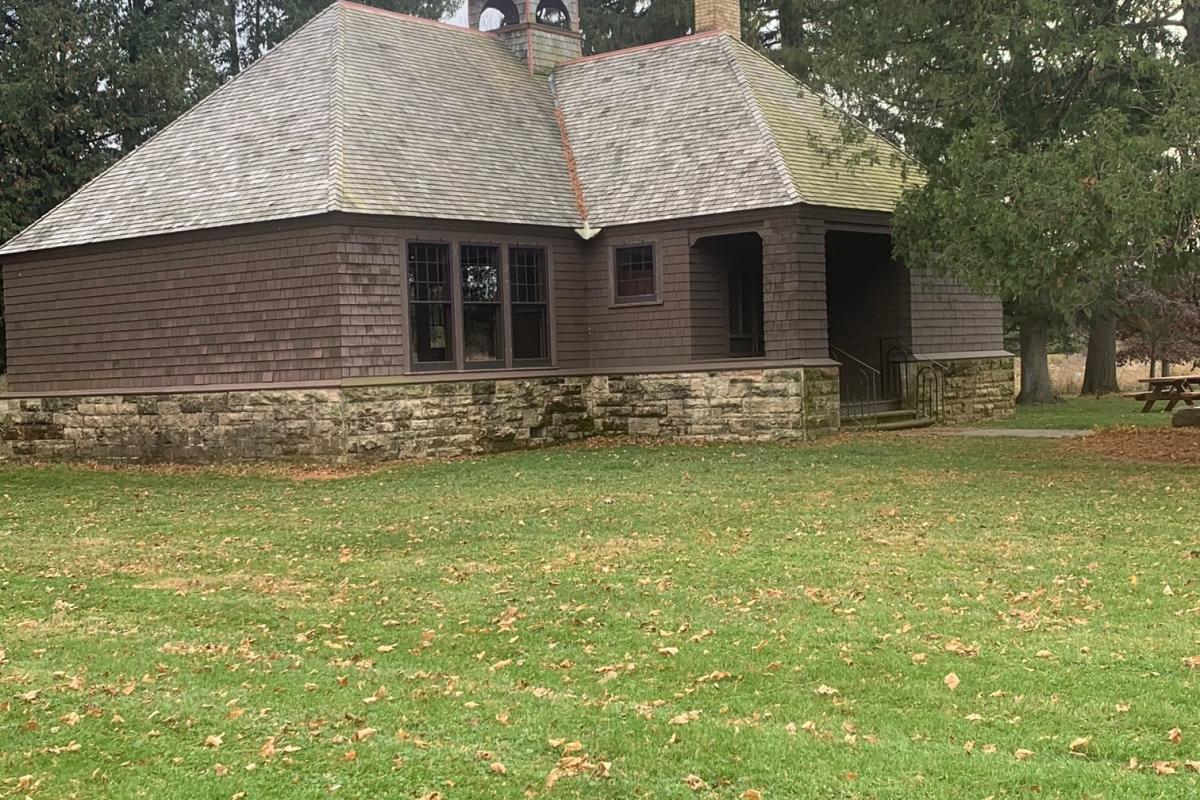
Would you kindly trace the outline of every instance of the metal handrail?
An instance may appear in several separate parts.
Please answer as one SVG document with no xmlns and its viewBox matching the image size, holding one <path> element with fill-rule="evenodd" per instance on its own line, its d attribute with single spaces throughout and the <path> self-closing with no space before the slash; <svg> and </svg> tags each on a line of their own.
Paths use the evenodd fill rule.
<svg viewBox="0 0 1200 800">
<path fill-rule="evenodd" d="M 889 353 L 894 350 L 899 350 L 909 357 L 913 361 L 920 361 L 927 362 L 944 372 L 949 369 L 946 365 L 924 354 L 916 352 L 911 346 L 898 339 L 881 339 L 881 349 L 890 342 L 893 343 L 887 352 Z"/>
<path fill-rule="evenodd" d="M 842 417 L 846 420 L 854 423 L 861 427 L 875 428 L 878 423 L 878 410 L 880 371 L 838 347 L 831 346 L 829 350 L 832 358 L 839 361 L 853 362 L 849 365 L 853 371 L 849 373 L 850 380 L 845 380 L 845 395 L 841 399 Z M 843 382 L 846 372 L 839 379 L 840 386 Z M 855 378 L 859 379 L 856 386 Z"/>
<path fill-rule="evenodd" d="M 862 368 L 879 375 L 880 371 L 874 367 L 862 361 L 846 351 L 835 346 L 830 346 L 830 355 L 836 360 L 846 359 L 855 362 L 856 366 Z"/>
<path fill-rule="evenodd" d="M 889 339 L 880 339 L 882 365 L 887 370 L 884 374 L 884 389 L 898 389 L 900 380 L 899 365 L 903 363 L 917 363 L 924 364 L 917 371 L 913 381 L 915 411 L 921 416 L 936 422 L 941 420 L 944 412 L 945 377 L 949 368 L 937 360 L 916 352 L 911 346 L 901 340 Z M 894 360 L 892 355 L 897 352 L 905 357 L 901 360 Z"/>
</svg>

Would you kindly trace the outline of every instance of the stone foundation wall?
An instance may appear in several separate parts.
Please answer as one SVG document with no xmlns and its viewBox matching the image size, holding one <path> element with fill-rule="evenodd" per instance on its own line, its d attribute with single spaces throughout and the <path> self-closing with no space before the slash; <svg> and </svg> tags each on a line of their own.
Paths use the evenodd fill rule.
<svg viewBox="0 0 1200 800">
<path fill-rule="evenodd" d="M 939 360 L 946 368 L 943 401 L 943 417 L 941 421 L 946 424 L 957 424 L 991 420 L 1011 419 L 1015 412 L 1014 377 L 1014 357 L 970 358 Z M 909 365 L 908 384 L 911 395 L 913 388 L 915 370 Z"/>
<path fill-rule="evenodd" d="M 200 463 L 268 459 L 330 459 L 365 461 L 425 457 L 443 457 L 566 442 L 597 434 L 644 435 L 670 438 L 749 441 L 809 439 L 838 430 L 838 371 L 825 367 L 610 376 L 562 376 L 401 384 L 320 389 L 0 399 L 0 459 Z"/>
<path fill-rule="evenodd" d="M 840 406 L 837 368 L 810 368 L 722 372 L 703 372 L 668 375 L 615 375 L 593 377 L 589 392 L 589 404 L 599 432 L 616 435 L 657 436 L 679 439 L 718 439 L 752 441 L 807 440 L 838 431 Z"/>
</svg>

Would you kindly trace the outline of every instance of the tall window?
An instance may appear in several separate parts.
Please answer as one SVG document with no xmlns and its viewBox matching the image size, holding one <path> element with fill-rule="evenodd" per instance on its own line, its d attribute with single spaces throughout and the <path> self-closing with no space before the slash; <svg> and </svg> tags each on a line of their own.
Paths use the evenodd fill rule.
<svg viewBox="0 0 1200 800">
<path fill-rule="evenodd" d="M 618 303 L 653 301 L 657 299 L 653 244 L 615 248 L 614 256 L 614 299 Z"/>
<path fill-rule="evenodd" d="M 416 365 L 447 366 L 455 361 L 452 334 L 453 300 L 449 245 L 414 243 L 408 247 L 408 276 L 412 347 Z"/>
<path fill-rule="evenodd" d="M 513 247 L 509 249 L 510 296 L 511 300 L 512 354 L 514 363 L 523 362 L 544 361 L 549 358 L 548 325 L 549 321 L 545 250 L 540 248 L 524 247 Z"/>
<path fill-rule="evenodd" d="M 503 365 L 505 359 L 502 335 L 502 300 L 500 274 L 500 252 L 497 246 L 462 245 L 460 253 L 463 327 L 463 358 L 466 366 Z"/>
</svg>

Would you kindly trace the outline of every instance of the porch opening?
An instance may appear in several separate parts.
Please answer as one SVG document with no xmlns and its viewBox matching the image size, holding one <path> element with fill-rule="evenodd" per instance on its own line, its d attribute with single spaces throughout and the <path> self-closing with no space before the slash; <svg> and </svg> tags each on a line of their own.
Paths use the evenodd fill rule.
<svg viewBox="0 0 1200 800">
<path fill-rule="evenodd" d="M 898 344 L 908 343 L 911 337 L 911 302 L 908 270 L 892 259 L 892 241 L 889 235 L 844 231 L 831 231 L 826 234 L 826 271 L 828 338 L 831 357 L 841 363 L 841 388 L 843 405 L 855 404 L 871 411 L 898 407 L 904 390 L 889 364 L 889 351 Z"/>
<path fill-rule="evenodd" d="M 690 276 L 692 305 L 693 358 L 698 360 L 761 357 L 765 355 L 763 284 L 763 250 L 761 236 L 753 231 L 701 237 L 692 247 Z"/>
</svg>

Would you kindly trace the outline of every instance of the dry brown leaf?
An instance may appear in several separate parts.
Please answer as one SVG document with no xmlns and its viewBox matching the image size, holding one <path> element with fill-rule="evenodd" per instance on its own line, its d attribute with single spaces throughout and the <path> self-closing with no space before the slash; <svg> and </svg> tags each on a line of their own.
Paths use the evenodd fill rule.
<svg viewBox="0 0 1200 800">
<path fill-rule="evenodd" d="M 669 720 L 669 724 L 674 725 L 686 725 L 699 718 L 701 712 L 697 710 L 694 710 L 682 713 L 673 717 Z"/>
<path fill-rule="evenodd" d="M 1161 761 L 1162 760 L 1153 762 L 1153 767 L 1156 773 L 1156 774 L 1165 776 L 1175 774 L 1176 770 L 1171 762 Z"/>
<path fill-rule="evenodd" d="M 658 648 L 658 654 L 669 657 L 677 655 L 680 650 L 676 647 L 662 647 Z"/>
<path fill-rule="evenodd" d="M 1014 753 L 1014 757 L 1018 760 L 1026 761 L 1030 760 L 1034 757 L 1035 753 L 1030 750 L 1021 748 L 1023 749 L 1017 749 Z"/>
<path fill-rule="evenodd" d="M 693 774 L 690 774 L 683 779 L 684 785 L 693 791 L 697 792 L 707 788 L 707 784 L 700 777 Z"/>
<path fill-rule="evenodd" d="M 370 738 L 377 733 L 376 729 L 368 727 L 364 727 L 355 731 L 352 737 L 352 741 L 360 742 Z"/>
<path fill-rule="evenodd" d="M 223 743 L 223 734 L 214 734 L 206 737 L 203 742 L 203 746 L 208 748 L 215 749 L 219 748 Z"/>
<path fill-rule="evenodd" d="M 1074 754 L 1085 754 L 1091 742 L 1091 737 L 1078 737 L 1071 742 L 1069 746 L 1069 751 Z"/>
<path fill-rule="evenodd" d="M 762 800 L 763 795 L 760 791 L 753 789 L 747 789 L 742 795 L 741 800 Z"/>
<path fill-rule="evenodd" d="M 943 682 L 948 689 L 952 691 L 956 690 L 960 684 L 960 680 L 954 671 L 944 677 Z"/>
<path fill-rule="evenodd" d="M 814 690 L 816 694 L 824 696 L 833 696 L 841 693 L 835 688 L 822 684 L 820 685 Z"/>
<path fill-rule="evenodd" d="M 499 762 L 494 762 L 489 765 L 489 770 L 491 773 L 503 776 L 507 774 L 507 770 L 504 764 Z"/>
<path fill-rule="evenodd" d="M 1170 730 L 1167 735 L 1168 741 L 1174 744 L 1179 744 L 1182 740 L 1182 732 L 1180 728 L 1176 727 Z"/>
</svg>

